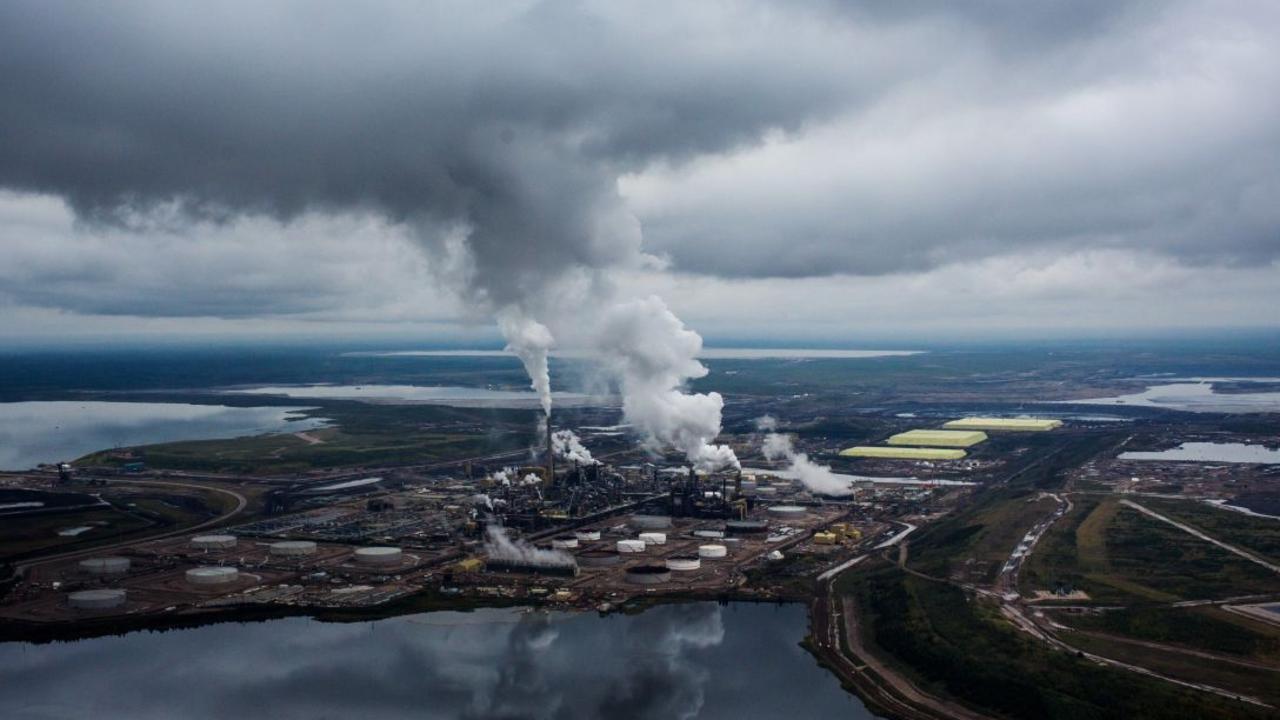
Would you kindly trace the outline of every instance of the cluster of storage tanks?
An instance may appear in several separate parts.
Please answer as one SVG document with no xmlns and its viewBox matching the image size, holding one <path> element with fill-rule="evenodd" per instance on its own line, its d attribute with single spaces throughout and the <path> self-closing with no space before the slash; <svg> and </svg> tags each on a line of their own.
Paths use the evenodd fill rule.
<svg viewBox="0 0 1280 720">
<path fill-rule="evenodd" d="M 122 607 L 128 595 L 124 589 L 112 588 L 100 588 L 69 593 L 67 599 L 69 606 L 79 609 L 96 610 Z M 226 586 L 237 582 L 242 575 L 235 566 L 207 565 L 188 569 L 184 574 L 185 581 L 193 586 L 204 587 Z M 116 578 L 126 575 L 133 565 L 130 558 L 119 556 L 102 556 L 79 560 L 78 567 L 82 573 L 99 578 Z M 375 567 L 397 567 L 403 563 L 404 555 L 399 547 L 376 546 L 355 549 L 353 557 L 357 564 Z M 266 549 L 271 557 L 283 559 L 300 558 L 315 555 L 318 545 L 312 541 L 289 540 L 272 543 Z M 194 549 L 206 551 L 227 551 L 237 547 L 237 536 L 222 534 L 211 534 L 192 537 L 189 545 Z"/>
<path fill-rule="evenodd" d="M 586 548 L 575 554 L 578 565 L 588 568 L 598 568 L 618 565 L 627 556 L 641 555 L 654 546 L 667 545 L 669 535 L 663 531 L 673 526 L 670 516 L 652 515 L 632 515 L 627 523 L 630 528 L 638 531 L 636 537 L 621 539 L 614 542 L 612 550 L 596 547 Z M 625 577 L 629 582 L 647 585 L 670 582 L 672 574 L 699 570 L 705 560 L 725 559 L 728 554 L 727 546 L 721 543 L 709 542 L 698 546 L 696 554 L 671 556 L 660 563 L 644 564 L 627 569 Z M 583 543 L 599 541 L 602 533 L 595 530 L 575 532 L 570 545 L 568 535 L 553 539 L 552 544 L 553 549 L 575 549 L 583 547 Z M 720 530 L 698 530 L 693 533 L 695 537 L 711 541 L 723 539 L 727 533 Z M 766 522 L 748 522 L 737 532 L 762 532 L 768 527 Z"/>
</svg>

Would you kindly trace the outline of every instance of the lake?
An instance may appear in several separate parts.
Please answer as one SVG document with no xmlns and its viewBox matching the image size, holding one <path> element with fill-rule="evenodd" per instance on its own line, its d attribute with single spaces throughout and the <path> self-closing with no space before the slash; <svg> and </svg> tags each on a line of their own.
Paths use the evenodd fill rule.
<svg viewBox="0 0 1280 720">
<path fill-rule="evenodd" d="M 1112 397 L 1053 402 L 1057 403 L 1103 405 L 1123 405 L 1160 408 L 1194 412 L 1250 413 L 1259 412 L 1280 412 L 1280 392 L 1236 393 L 1216 393 L 1211 382 L 1175 383 L 1151 386 L 1142 392 Z"/>
<path fill-rule="evenodd" d="M 1174 461 L 1248 463 L 1280 464 L 1280 449 L 1273 449 L 1260 445 L 1239 443 L 1188 442 L 1180 444 L 1177 448 L 1145 452 L 1140 451 L 1126 452 L 1119 455 L 1120 460 Z"/>
<path fill-rule="evenodd" d="M 174 441 L 224 438 L 284 431 L 300 431 L 325 425 L 324 419 L 304 418 L 299 407 L 235 407 L 173 403 L 86 401 L 30 401 L 24 402 L 0 403 L 0 470 L 26 470 L 38 464 L 70 461 L 92 452 L 112 448 Z"/>
<path fill-rule="evenodd" d="M 517 391 L 455 386 L 432 386 L 379 384 L 359 385 L 316 384 L 312 385 L 259 387 L 226 391 L 232 393 L 307 399 L 341 399 L 386 404 L 431 404 L 461 407 L 485 407 L 523 409 L 532 409 L 541 406 L 537 394 L 531 391 Z M 560 407 L 616 404 L 616 400 L 569 392 L 554 392 L 553 402 Z"/>
<path fill-rule="evenodd" d="M 808 717 L 875 718 L 798 644 L 806 632 L 807 616 L 802 605 L 688 603 L 656 606 L 636 615 L 524 613 L 511 609 L 432 613 L 341 624 L 294 618 L 247 624 L 227 623 L 160 633 L 144 632 L 47 645 L 0 643 L 0 716 L 9 720 L 210 718 L 273 719 L 355 718 L 383 720 L 449 718 L 611 719 L 726 719 Z"/>
</svg>

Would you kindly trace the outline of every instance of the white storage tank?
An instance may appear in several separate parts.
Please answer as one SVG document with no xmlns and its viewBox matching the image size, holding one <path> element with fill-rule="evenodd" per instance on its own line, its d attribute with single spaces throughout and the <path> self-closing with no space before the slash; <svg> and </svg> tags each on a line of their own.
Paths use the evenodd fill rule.
<svg viewBox="0 0 1280 720">
<path fill-rule="evenodd" d="M 269 546 L 269 551 L 272 556 L 303 556 L 315 554 L 317 546 L 315 542 L 311 541 L 283 541 L 274 543 Z"/>
<path fill-rule="evenodd" d="M 237 544 L 237 538 L 232 535 L 214 534 L 216 535 L 203 535 L 192 537 L 191 544 L 195 549 L 210 550 L 222 550 L 235 548 Z"/>
<path fill-rule="evenodd" d="M 641 565 L 627 570 L 625 576 L 628 581 L 637 584 L 651 585 L 665 583 L 671 580 L 670 570 L 666 567 L 662 565 Z"/>
<path fill-rule="evenodd" d="M 125 557 L 113 556 L 105 556 L 87 559 L 79 561 L 79 568 L 83 571 L 95 575 L 118 575 L 125 574 L 131 566 L 131 560 Z"/>
<path fill-rule="evenodd" d="M 387 566 L 396 566 L 402 562 L 403 556 L 401 548 L 384 546 L 358 548 L 354 553 L 357 563 L 368 565 Z"/>
<path fill-rule="evenodd" d="M 665 533 L 651 532 L 643 532 L 639 534 L 638 539 L 642 541 L 647 545 L 666 545 L 667 537 Z"/>
<path fill-rule="evenodd" d="M 234 583 L 238 578 L 238 571 L 235 567 L 212 566 L 200 567 L 187 570 L 185 574 L 186 581 L 194 585 L 220 585 Z"/>
<path fill-rule="evenodd" d="M 618 553 L 641 553 L 645 551 L 646 547 L 646 543 L 641 540 L 626 539 L 617 541 L 616 548 Z"/>
<path fill-rule="evenodd" d="M 578 563 L 581 567 L 606 567 L 619 564 L 621 560 L 621 556 L 615 552 L 605 551 L 588 551 L 580 553 L 576 556 Z"/>
<path fill-rule="evenodd" d="M 701 565 L 701 559 L 697 556 L 672 556 L 666 560 L 666 566 L 669 570 L 676 571 L 689 571 L 698 570 Z"/>
<path fill-rule="evenodd" d="M 599 541 L 601 538 L 601 534 L 599 530 L 582 530 L 574 532 L 576 539 L 580 542 L 588 542 Z"/>
<path fill-rule="evenodd" d="M 123 606 L 126 600 L 126 591 L 122 589 L 95 589 L 69 593 L 68 602 L 72 608 L 94 610 L 115 608 Z"/>
<path fill-rule="evenodd" d="M 805 507 L 797 505 L 776 505 L 768 508 L 768 513 L 772 516 L 781 519 L 793 519 L 802 517 L 808 512 Z"/>
<path fill-rule="evenodd" d="M 708 544 L 699 546 L 698 551 L 698 557 L 706 559 L 715 559 L 724 558 L 728 555 L 726 546 L 719 544 Z"/>
<path fill-rule="evenodd" d="M 725 535 L 724 531 L 716 530 L 697 530 L 693 532 L 694 537 L 708 539 L 719 539 L 724 537 Z"/>
<path fill-rule="evenodd" d="M 579 547 L 579 542 L 577 536 L 561 536 L 552 539 L 551 544 L 552 549 L 573 549 Z"/>
</svg>

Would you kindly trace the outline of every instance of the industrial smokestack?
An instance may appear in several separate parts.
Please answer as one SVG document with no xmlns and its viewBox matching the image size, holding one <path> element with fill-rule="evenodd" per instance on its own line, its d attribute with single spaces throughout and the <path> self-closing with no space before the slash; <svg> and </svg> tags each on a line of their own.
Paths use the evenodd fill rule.
<svg viewBox="0 0 1280 720">
<path fill-rule="evenodd" d="M 547 474 L 546 483 L 554 482 L 555 456 L 553 445 L 553 440 L 551 417 L 549 411 L 546 414 L 546 452 Z"/>
</svg>

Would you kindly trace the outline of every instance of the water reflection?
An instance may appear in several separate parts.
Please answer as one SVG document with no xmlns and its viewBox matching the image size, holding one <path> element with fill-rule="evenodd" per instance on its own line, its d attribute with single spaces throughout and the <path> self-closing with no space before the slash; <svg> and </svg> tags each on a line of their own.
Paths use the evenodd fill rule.
<svg viewBox="0 0 1280 720">
<path fill-rule="evenodd" d="M 873 717 L 797 644 L 807 624 L 803 607 L 701 603 L 658 607 L 635 616 L 519 614 L 509 610 L 486 610 L 471 614 L 439 613 L 352 624 L 327 624 L 299 618 L 244 625 L 225 624 L 165 633 L 144 633 L 41 646 L 11 643 L 0 646 L 0 716 L 25 720 L 91 717 L 102 718 L 528 718 L 532 720 L 804 717 L 830 713 L 849 718 Z"/>
</svg>

